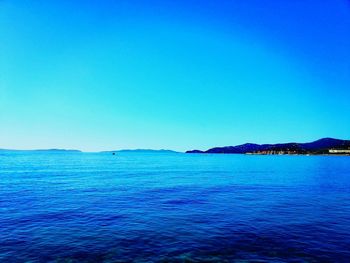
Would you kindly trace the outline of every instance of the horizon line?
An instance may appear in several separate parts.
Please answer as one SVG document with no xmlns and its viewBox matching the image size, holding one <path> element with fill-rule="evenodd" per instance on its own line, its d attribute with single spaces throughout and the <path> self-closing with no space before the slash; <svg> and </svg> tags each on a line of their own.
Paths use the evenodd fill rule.
<svg viewBox="0 0 350 263">
<path fill-rule="evenodd" d="M 181 153 L 182 152 L 186 152 L 187 150 L 183 151 L 168 149 L 160 148 L 162 149 L 143 148 L 125 149 L 126 148 L 112 150 L 108 150 L 88 151 L 78 149 L 66 148 L 56 148 L 26 149 L 18 149 L 0 148 L 0 151 L 72 151 L 86 153 L 95 153 L 110 152 L 131 151 L 169 151 Z M 255 144 L 259 145 L 270 144 L 276 144 L 295 143 L 299 143 L 301 142 L 291 141 L 293 142 L 265 143 L 254 143 L 248 142 L 241 144 L 234 145 L 218 146 L 214 146 L 207 149 L 210 149 L 214 147 L 223 147 L 238 146 L 248 144 Z M 350 141 L 347 139 L 340 139 L 332 137 L 324 137 L 319 139 L 301 143 L 310 143 L 325 139 L 333 139 L 337 140 Z"/>
</svg>

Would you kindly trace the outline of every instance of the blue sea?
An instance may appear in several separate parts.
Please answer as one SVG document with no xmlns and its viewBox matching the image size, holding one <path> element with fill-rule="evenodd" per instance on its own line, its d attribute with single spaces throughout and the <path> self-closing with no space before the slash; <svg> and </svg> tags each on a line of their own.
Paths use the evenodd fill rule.
<svg viewBox="0 0 350 263">
<path fill-rule="evenodd" d="M 350 262 L 350 157 L 342 156 L 269 156 L 209 154 L 157 153 L 101 153 L 41 152 L 4 152 L 0 153 L 0 262 L 249 262 Z"/>
</svg>

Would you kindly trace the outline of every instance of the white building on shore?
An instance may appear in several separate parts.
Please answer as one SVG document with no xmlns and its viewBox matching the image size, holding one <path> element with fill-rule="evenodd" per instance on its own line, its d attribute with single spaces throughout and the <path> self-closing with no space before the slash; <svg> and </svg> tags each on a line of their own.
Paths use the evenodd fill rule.
<svg viewBox="0 0 350 263">
<path fill-rule="evenodd" d="M 329 149 L 329 153 L 334 154 L 350 154 L 350 149 Z"/>
</svg>

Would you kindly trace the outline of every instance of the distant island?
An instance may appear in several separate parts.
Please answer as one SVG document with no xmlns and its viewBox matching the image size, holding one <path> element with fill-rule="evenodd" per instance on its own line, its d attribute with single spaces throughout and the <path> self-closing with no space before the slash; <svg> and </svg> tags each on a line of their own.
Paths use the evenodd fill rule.
<svg viewBox="0 0 350 263">
<path fill-rule="evenodd" d="M 176 151 L 164 149 L 157 150 L 151 149 L 121 149 L 123 150 L 106 151 L 101 152 L 104 153 L 177 153 Z"/>
<path fill-rule="evenodd" d="M 70 149 L 38 149 L 30 150 L 12 149 L 0 149 L 0 151 L 7 152 L 40 152 L 57 153 L 81 153 L 81 151 L 80 150 Z"/>
<path fill-rule="evenodd" d="M 186 151 L 186 153 L 197 153 L 230 154 L 246 154 L 275 155 L 288 155 L 305 154 L 303 155 L 312 154 L 323 154 L 346 155 L 350 155 L 350 140 L 345 140 L 330 138 L 324 138 L 313 142 L 305 143 L 293 143 L 265 144 L 260 144 L 248 143 L 240 145 L 234 146 L 217 147 L 209 149 L 205 151 L 198 150 L 194 150 Z"/>
<path fill-rule="evenodd" d="M 73 149 L 37 149 L 29 150 L 31 149 L 26 150 L 20 149 L 0 149 L 0 152 L 33 152 L 54 153 L 82 153 L 82 151 Z M 150 149 L 124 149 L 120 150 L 116 150 L 100 151 L 95 153 L 177 153 L 179 152 L 171 150 L 163 149 L 158 150 Z"/>
</svg>

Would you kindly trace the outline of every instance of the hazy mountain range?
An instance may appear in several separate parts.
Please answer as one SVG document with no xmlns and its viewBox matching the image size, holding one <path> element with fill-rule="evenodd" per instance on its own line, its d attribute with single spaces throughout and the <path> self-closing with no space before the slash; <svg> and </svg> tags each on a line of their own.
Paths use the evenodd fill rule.
<svg viewBox="0 0 350 263">
<path fill-rule="evenodd" d="M 350 149 L 350 140 L 345 140 L 330 138 L 324 138 L 313 142 L 305 143 L 297 143 L 293 142 L 289 143 L 267 144 L 262 144 L 248 143 L 240 145 L 234 146 L 215 147 L 204 151 L 200 150 L 194 150 L 186 151 L 186 153 L 217 153 L 240 154 L 252 153 L 275 152 L 305 154 L 311 153 L 312 154 L 318 154 L 327 153 L 331 149 Z M 149 149 L 126 149 L 122 150 L 101 151 L 100 153 L 176 153 L 178 152 L 170 150 L 164 149 L 159 150 Z M 0 149 L 0 151 L 23 152 L 32 152 L 65 153 L 80 153 L 80 150 L 68 149 L 49 149 L 27 150 L 22 150 Z"/>
<path fill-rule="evenodd" d="M 102 151 L 98 153 L 177 153 L 176 151 L 163 149 L 159 150 L 149 149 L 125 149 L 121 150 L 118 150 Z M 83 151 L 71 149 L 40 149 L 28 150 L 8 149 L 0 149 L 0 151 L 5 152 L 41 152 L 46 153 L 44 152 L 53 153 L 80 153 Z"/>
</svg>

